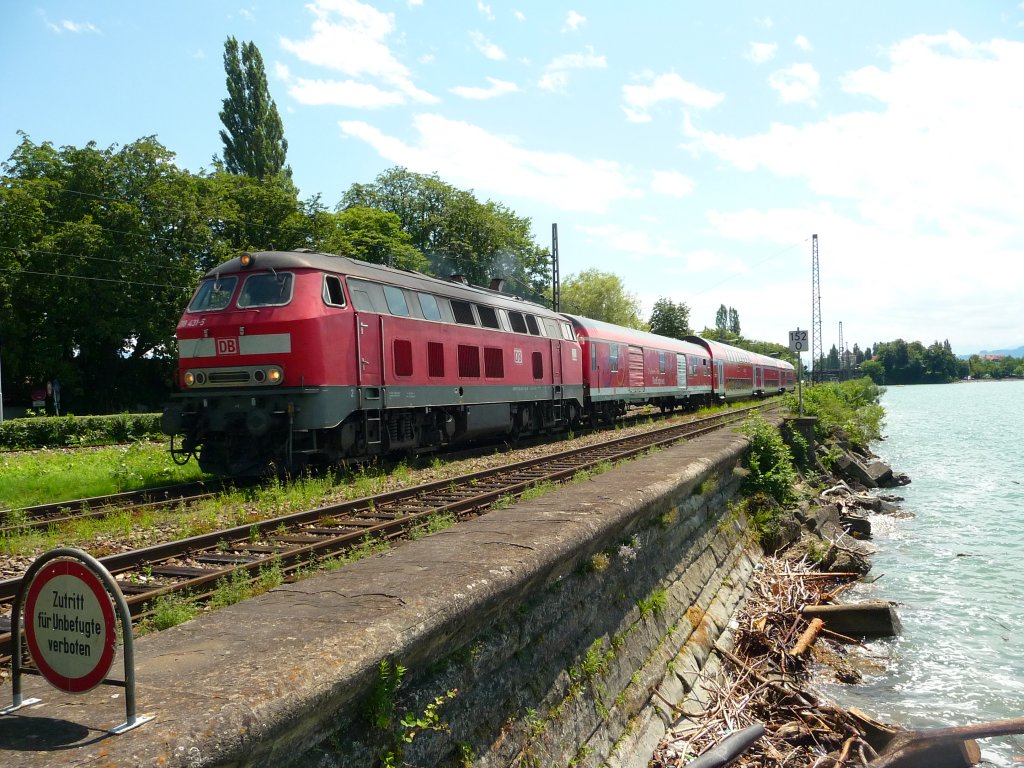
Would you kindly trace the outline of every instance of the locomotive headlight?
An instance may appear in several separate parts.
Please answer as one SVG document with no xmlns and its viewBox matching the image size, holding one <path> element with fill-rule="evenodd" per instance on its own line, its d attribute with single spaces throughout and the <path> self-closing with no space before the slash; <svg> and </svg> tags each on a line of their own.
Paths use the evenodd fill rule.
<svg viewBox="0 0 1024 768">
<path fill-rule="evenodd" d="M 188 387 L 192 387 L 195 383 L 195 375 L 190 371 L 186 371 L 183 377 L 184 384 Z"/>
<path fill-rule="evenodd" d="M 280 383 L 283 377 L 283 371 L 279 368 L 270 368 L 267 372 L 267 379 L 271 384 L 275 384 Z"/>
<path fill-rule="evenodd" d="M 250 253 L 243 253 L 239 258 L 240 264 L 242 267 L 247 269 L 252 267 L 255 261 L 255 256 Z"/>
<path fill-rule="evenodd" d="M 205 384 L 207 380 L 207 376 L 204 372 L 200 371 L 195 374 L 195 383 L 199 385 Z"/>
<path fill-rule="evenodd" d="M 266 372 L 261 369 L 258 369 L 253 372 L 253 377 L 256 383 L 263 383 L 266 379 Z"/>
</svg>

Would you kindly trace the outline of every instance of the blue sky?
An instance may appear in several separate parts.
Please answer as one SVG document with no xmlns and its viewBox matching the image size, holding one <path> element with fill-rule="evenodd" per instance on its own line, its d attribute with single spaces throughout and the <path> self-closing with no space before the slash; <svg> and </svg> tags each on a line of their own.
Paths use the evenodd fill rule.
<svg viewBox="0 0 1024 768">
<path fill-rule="evenodd" d="M 948 338 L 958 353 L 1024 344 L 1024 148 L 1024 1 L 958 0 L 735 2 L 393 0 L 234 1 L 215 0 L 4 3 L 0 7 L 0 67 L 5 74 L 0 119 L 0 158 L 9 157 L 23 129 L 34 142 L 108 147 L 155 134 L 185 168 L 199 172 L 221 151 L 219 112 L 224 95 L 223 44 L 229 34 L 260 47 L 289 143 L 288 161 L 304 198 L 317 194 L 332 208 L 352 182 L 366 183 L 395 164 L 432 174 L 531 218 L 538 243 L 550 245 L 551 224 L 557 221 L 563 278 L 590 267 L 618 274 L 648 314 L 659 296 L 689 305 L 694 326 L 712 325 L 719 304 L 737 308 L 744 335 L 786 343 L 789 331 L 811 325 L 811 234 L 819 235 L 822 326 L 825 348 L 837 343 L 839 322 L 848 347 L 901 337 L 926 343 Z"/>
</svg>

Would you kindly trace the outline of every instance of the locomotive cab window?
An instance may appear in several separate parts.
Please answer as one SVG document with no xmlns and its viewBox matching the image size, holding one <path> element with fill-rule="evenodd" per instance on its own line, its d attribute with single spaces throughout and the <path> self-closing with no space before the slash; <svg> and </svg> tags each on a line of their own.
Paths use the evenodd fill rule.
<svg viewBox="0 0 1024 768">
<path fill-rule="evenodd" d="M 237 283 L 237 277 L 204 279 L 188 307 L 188 312 L 200 312 L 222 310 L 228 305 Z"/>
<path fill-rule="evenodd" d="M 553 320 L 549 318 L 543 318 L 543 326 L 547 337 L 557 339 L 561 336 L 559 330 L 557 323 Z"/>
<path fill-rule="evenodd" d="M 383 288 L 380 284 L 374 283 L 354 278 L 348 278 L 348 285 L 351 298 L 355 308 L 361 311 L 383 313 L 388 313 L 389 309 L 385 299 Z"/>
<path fill-rule="evenodd" d="M 324 276 L 324 282 L 323 299 L 326 304 L 333 306 L 344 307 L 346 304 L 340 277 L 336 275 L 328 275 Z"/>
<path fill-rule="evenodd" d="M 536 319 L 533 315 L 526 314 L 525 317 L 528 329 L 530 334 L 538 336 L 542 335 Z"/>
<path fill-rule="evenodd" d="M 572 326 L 568 323 L 560 323 L 561 328 L 561 332 L 562 338 L 568 341 L 576 341 L 572 330 Z"/>
<path fill-rule="evenodd" d="M 238 308 L 249 308 L 279 306 L 287 304 L 292 300 L 293 274 L 284 272 L 280 273 L 255 273 L 247 277 L 238 298 L 237 303 Z"/>
</svg>

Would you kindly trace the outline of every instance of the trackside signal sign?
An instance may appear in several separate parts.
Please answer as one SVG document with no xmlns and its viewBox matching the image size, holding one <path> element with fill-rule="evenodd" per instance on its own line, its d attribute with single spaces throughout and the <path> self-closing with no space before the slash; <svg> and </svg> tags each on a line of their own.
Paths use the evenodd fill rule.
<svg viewBox="0 0 1024 768">
<path fill-rule="evenodd" d="M 793 352 L 800 353 L 808 350 L 808 332 L 804 330 L 789 331 L 789 349 Z"/>
<path fill-rule="evenodd" d="M 54 687 L 70 693 L 82 693 L 90 690 L 103 681 L 110 669 L 115 655 L 117 635 L 113 607 L 109 596 L 100 578 L 81 563 L 73 560 L 55 560 L 42 568 L 32 581 L 25 604 L 25 629 L 27 645 L 32 658 L 40 672 Z"/>
</svg>

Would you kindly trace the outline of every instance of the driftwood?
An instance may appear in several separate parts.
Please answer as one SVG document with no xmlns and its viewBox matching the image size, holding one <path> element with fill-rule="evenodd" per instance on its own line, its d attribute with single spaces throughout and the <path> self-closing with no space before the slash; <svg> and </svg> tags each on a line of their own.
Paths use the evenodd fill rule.
<svg viewBox="0 0 1024 768">
<path fill-rule="evenodd" d="M 1024 717 L 1004 720 L 980 723 L 972 725 L 898 732 L 878 758 L 870 763 L 870 768 L 930 768 L 936 765 L 935 757 L 927 754 L 929 750 L 971 741 L 975 739 L 1020 734 L 1024 733 Z M 974 759 L 976 747 L 967 746 L 968 759 Z"/>
<path fill-rule="evenodd" d="M 790 656 L 802 656 L 816 640 L 819 633 L 824 626 L 823 620 L 819 618 L 814 618 L 809 622 L 808 626 L 801 635 L 797 642 L 789 652 Z"/>
</svg>

